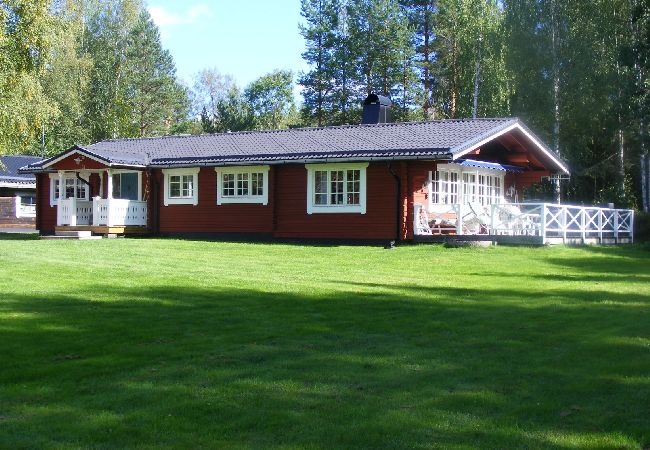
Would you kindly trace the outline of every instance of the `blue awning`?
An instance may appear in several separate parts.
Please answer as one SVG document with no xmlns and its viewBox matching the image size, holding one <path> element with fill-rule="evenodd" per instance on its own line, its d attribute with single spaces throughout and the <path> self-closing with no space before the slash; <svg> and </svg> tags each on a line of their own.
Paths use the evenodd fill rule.
<svg viewBox="0 0 650 450">
<path fill-rule="evenodd" d="M 489 169 L 505 171 L 514 172 L 522 172 L 526 170 L 525 168 L 509 165 L 491 162 L 486 162 L 466 159 L 457 161 L 457 163 L 463 166 L 470 166 Z"/>
</svg>

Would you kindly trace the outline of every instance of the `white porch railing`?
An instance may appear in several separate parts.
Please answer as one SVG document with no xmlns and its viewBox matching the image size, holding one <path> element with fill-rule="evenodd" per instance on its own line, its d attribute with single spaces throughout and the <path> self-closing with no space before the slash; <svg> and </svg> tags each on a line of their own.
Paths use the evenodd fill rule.
<svg viewBox="0 0 650 450">
<path fill-rule="evenodd" d="M 146 226 L 147 222 L 147 202 L 119 199 L 95 199 L 93 202 L 93 225 L 98 226 L 104 225 L 109 226 Z"/>
<path fill-rule="evenodd" d="M 62 225 L 77 226 L 82 225 L 105 226 L 147 226 L 147 202 L 118 199 L 94 199 L 91 201 L 81 200 L 74 198 L 60 199 L 57 206 L 57 225 Z"/>
<path fill-rule="evenodd" d="M 497 204 L 483 206 L 472 203 L 467 205 L 456 204 L 446 205 L 438 205 L 429 212 L 421 205 L 414 205 L 414 231 L 416 235 L 450 234 L 468 235 L 536 236 L 541 238 L 542 243 L 546 243 L 551 239 L 559 239 L 563 242 L 578 240 L 585 242 L 589 240 L 600 242 L 611 240 L 618 242 L 622 239 L 633 242 L 633 234 L 634 210 L 537 203 Z"/>
<path fill-rule="evenodd" d="M 82 225 L 90 225 L 92 222 L 92 201 L 81 200 L 74 198 L 69 198 L 65 199 L 59 199 L 57 207 L 57 225 L 64 225 L 75 226 Z"/>
</svg>

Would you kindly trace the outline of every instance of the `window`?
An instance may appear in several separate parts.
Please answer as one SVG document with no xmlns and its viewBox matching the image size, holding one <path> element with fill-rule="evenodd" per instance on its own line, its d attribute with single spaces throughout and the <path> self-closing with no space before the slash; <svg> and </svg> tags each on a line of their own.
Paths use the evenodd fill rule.
<svg viewBox="0 0 650 450">
<path fill-rule="evenodd" d="M 366 173 L 367 163 L 358 163 L 342 164 L 319 164 L 305 165 L 308 171 L 307 214 L 318 213 L 358 213 L 365 214 L 366 210 L 365 198 L 366 184 Z"/>
<path fill-rule="evenodd" d="M 137 200 L 141 200 L 141 172 L 121 172 L 112 174 L 112 197 L 118 199 Z"/>
<path fill-rule="evenodd" d="M 89 196 L 90 194 L 88 185 L 77 178 L 76 173 L 69 172 L 71 173 L 64 173 L 63 176 L 64 190 L 65 198 L 76 198 L 82 200 L 89 200 Z M 61 197 L 60 177 L 58 173 L 56 174 L 50 174 L 50 206 L 56 205 Z M 88 180 L 88 175 L 80 175 L 84 180 Z"/>
<path fill-rule="evenodd" d="M 268 179 L 269 165 L 264 166 L 251 166 L 221 167 L 215 168 L 217 175 L 217 205 L 232 203 L 256 203 L 266 205 L 268 204 Z"/>
<path fill-rule="evenodd" d="M 463 198 L 463 203 L 467 204 L 468 203 L 477 201 L 476 192 L 476 173 L 462 173 Z"/>
<path fill-rule="evenodd" d="M 439 164 L 437 170 L 430 173 L 430 201 L 432 205 L 441 204 L 445 205 L 458 203 L 465 204 L 472 202 L 478 202 L 483 205 L 487 205 L 502 202 L 504 172 L 501 171 L 450 164 Z"/>
<path fill-rule="evenodd" d="M 199 168 L 183 168 L 181 169 L 163 169 L 164 179 L 164 202 L 165 206 L 172 204 L 187 204 L 198 205 L 198 180 Z"/>
</svg>

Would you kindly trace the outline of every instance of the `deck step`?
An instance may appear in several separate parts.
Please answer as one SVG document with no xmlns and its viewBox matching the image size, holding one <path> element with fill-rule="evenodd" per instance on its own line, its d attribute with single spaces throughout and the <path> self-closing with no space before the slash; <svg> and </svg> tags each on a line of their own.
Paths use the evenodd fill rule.
<svg viewBox="0 0 650 450">
<path fill-rule="evenodd" d="M 39 239 L 46 240 L 93 240 L 102 239 L 102 236 L 66 236 L 48 235 L 44 235 L 39 237 Z"/>
<path fill-rule="evenodd" d="M 62 236 L 79 237 L 79 238 L 92 236 L 92 232 L 89 230 L 80 230 L 70 231 L 56 230 L 55 233 L 56 236 Z"/>
</svg>

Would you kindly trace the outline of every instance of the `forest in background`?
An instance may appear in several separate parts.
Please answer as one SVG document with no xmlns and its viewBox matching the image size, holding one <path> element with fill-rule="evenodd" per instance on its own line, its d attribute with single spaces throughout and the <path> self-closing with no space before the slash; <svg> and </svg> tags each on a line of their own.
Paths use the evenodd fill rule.
<svg viewBox="0 0 650 450">
<path fill-rule="evenodd" d="M 161 45 L 159 32 L 141 0 L 0 0 L 0 153 L 55 154 L 71 146 L 112 138 L 346 124 L 360 122 L 361 102 L 369 92 L 388 94 L 393 102 L 393 118 L 398 121 L 487 117 L 518 116 L 565 159 L 573 170 L 571 180 L 563 185 L 565 199 L 575 202 L 611 202 L 648 210 L 650 165 L 647 139 L 650 111 L 650 0 L 301 0 L 303 23 L 299 25 L 306 46 L 303 56 L 310 69 L 303 74 L 277 69 L 240 88 L 225 68 L 204 68 L 188 86 L 177 78 L 173 57 Z M 296 104 L 293 93 L 296 82 L 301 86 L 303 101 Z"/>
</svg>

